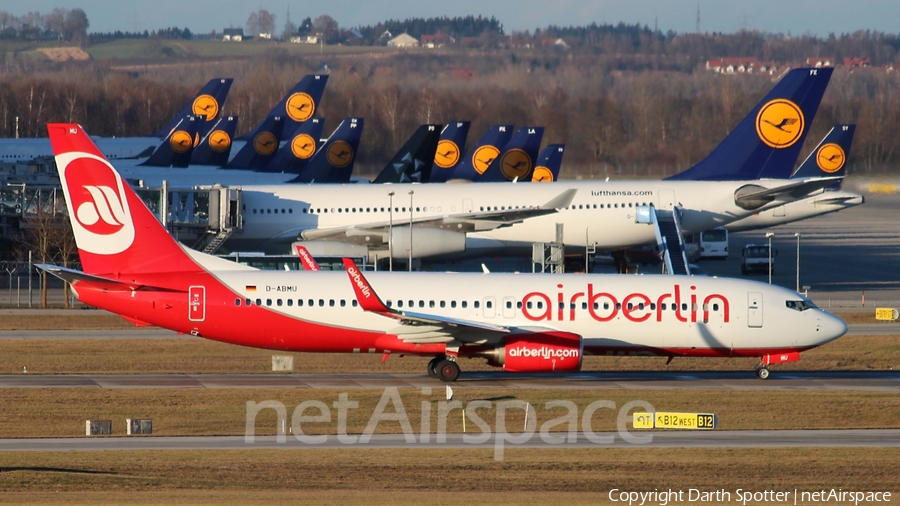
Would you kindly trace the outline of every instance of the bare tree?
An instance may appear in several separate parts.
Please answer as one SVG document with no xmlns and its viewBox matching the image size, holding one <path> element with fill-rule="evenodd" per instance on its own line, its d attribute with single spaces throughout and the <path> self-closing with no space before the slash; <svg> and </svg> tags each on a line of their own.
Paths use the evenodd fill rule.
<svg viewBox="0 0 900 506">
<path fill-rule="evenodd" d="M 323 36 L 326 42 L 333 41 L 337 36 L 339 32 L 339 27 L 337 21 L 329 15 L 324 14 L 317 17 L 312 24 L 312 31 Z"/>
<path fill-rule="evenodd" d="M 257 16 L 257 21 L 258 29 L 260 34 L 264 33 L 272 35 L 275 27 L 275 20 L 276 16 L 268 11 L 264 9 L 259 9 Z"/>
<path fill-rule="evenodd" d="M 247 35 L 252 36 L 257 36 L 259 32 L 259 24 L 258 15 L 256 12 L 252 12 L 247 19 L 246 24 Z"/>
</svg>

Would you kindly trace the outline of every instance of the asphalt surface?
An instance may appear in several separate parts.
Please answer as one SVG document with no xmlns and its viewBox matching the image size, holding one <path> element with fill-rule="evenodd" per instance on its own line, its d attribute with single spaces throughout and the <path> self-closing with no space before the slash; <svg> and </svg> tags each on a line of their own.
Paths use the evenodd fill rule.
<svg viewBox="0 0 900 506">
<path fill-rule="evenodd" d="M 576 434 L 577 440 L 573 443 L 548 441 L 537 432 L 528 437 L 519 433 L 508 434 L 510 439 L 515 438 L 521 443 L 514 444 L 504 437 L 501 445 L 505 448 L 550 448 L 554 447 L 577 448 L 725 448 L 745 447 L 768 448 L 805 447 L 900 447 L 900 429 L 878 429 L 866 430 L 852 429 L 848 430 L 685 431 L 631 431 L 626 435 L 611 433 Z M 258 436 L 248 443 L 243 436 L 220 436 L 160 437 L 150 436 L 120 437 L 14 439 L 0 439 L 0 451 L 103 451 L 168 450 L 227 450 L 272 449 L 449 448 L 492 449 L 496 452 L 497 436 L 493 434 L 483 442 L 471 442 L 482 433 L 471 434 L 446 434 L 446 442 L 437 442 L 435 435 L 430 434 L 427 442 L 422 442 L 419 435 L 409 435 L 411 442 L 402 434 L 372 435 L 368 442 L 345 443 L 338 440 L 338 436 L 331 434 L 323 444 L 310 444 L 288 435 L 279 443 L 276 436 Z M 597 437 L 611 437 L 612 441 L 597 441 Z M 633 438 L 641 438 L 646 442 L 639 443 Z M 551 434 L 558 439 L 565 435 Z"/>
<path fill-rule="evenodd" d="M 539 374 L 514 374 L 497 371 L 464 372 L 459 381 L 452 384 L 454 389 L 479 388 L 522 389 L 701 389 L 766 391 L 781 390 L 855 390 L 900 392 L 900 371 L 805 371 L 773 370 L 768 380 L 758 380 L 752 371 L 589 371 L 557 375 Z M 184 388 L 299 388 L 322 389 L 408 388 L 441 387 L 446 384 L 422 374 L 197 374 L 73 375 L 20 375 L 0 375 L 0 388 L 97 388 L 114 389 L 137 388 L 173 389 Z"/>
</svg>

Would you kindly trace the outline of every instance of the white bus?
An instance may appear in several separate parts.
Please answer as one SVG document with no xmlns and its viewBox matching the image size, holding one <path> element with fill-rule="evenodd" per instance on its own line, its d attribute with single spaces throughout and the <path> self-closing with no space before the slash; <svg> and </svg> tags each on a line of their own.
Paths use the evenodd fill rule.
<svg viewBox="0 0 900 506">
<path fill-rule="evenodd" d="M 705 259 L 726 259 L 728 256 L 728 231 L 720 227 L 712 230 L 705 231 L 700 234 L 700 258 Z"/>
</svg>

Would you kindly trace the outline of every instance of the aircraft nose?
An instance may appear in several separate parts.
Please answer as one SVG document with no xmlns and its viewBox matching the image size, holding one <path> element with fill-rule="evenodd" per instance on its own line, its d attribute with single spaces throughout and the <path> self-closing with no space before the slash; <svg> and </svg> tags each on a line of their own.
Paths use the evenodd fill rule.
<svg viewBox="0 0 900 506">
<path fill-rule="evenodd" d="M 821 345 L 836 339 L 844 335 L 848 330 L 848 325 L 840 318 L 832 314 L 825 311 L 819 310 L 817 331 L 819 343 Z"/>
</svg>

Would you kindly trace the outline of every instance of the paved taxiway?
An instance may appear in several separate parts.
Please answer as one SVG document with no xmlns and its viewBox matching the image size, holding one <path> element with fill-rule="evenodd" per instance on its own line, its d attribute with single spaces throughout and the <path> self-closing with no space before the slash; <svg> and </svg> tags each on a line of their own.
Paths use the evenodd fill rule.
<svg viewBox="0 0 900 506">
<path fill-rule="evenodd" d="M 760 448 L 793 447 L 900 447 L 900 429 L 796 430 L 658 432 L 631 431 L 629 436 L 646 438 L 644 443 L 629 441 L 614 433 L 590 433 L 591 438 L 612 436 L 612 442 L 594 442 L 583 433 L 576 433 L 577 441 L 573 443 L 546 441 L 539 434 L 533 434 L 528 440 L 518 444 L 505 443 L 504 448 L 547 448 L 556 447 L 577 448 L 597 447 L 618 448 L 703 448 L 756 447 Z M 259 436 L 251 443 L 246 442 L 244 436 L 134 437 L 9 439 L 0 439 L 0 451 L 88 451 L 111 450 L 204 450 L 293 449 L 428 448 L 451 448 L 494 449 L 496 442 L 493 433 L 485 442 L 465 442 L 462 434 L 446 434 L 446 442 L 438 443 L 434 435 L 430 435 L 429 442 L 421 442 L 414 436 L 410 436 L 414 442 L 408 442 L 403 434 L 372 435 L 367 443 L 341 444 L 333 434 L 322 444 L 308 444 L 288 435 L 283 443 L 278 443 L 275 436 Z M 565 433 L 551 434 L 558 439 L 565 438 Z M 479 437 L 480 432 L 468 436 Z M 511 437 L 522 437 L 512 433 Z"/>
<path fill-rule="evenodd" d="M 758 380 L 752 371 L 586 371 L 558 375 L 536 374 L 515 374 L 498 371 L 479 371 L 465 372 L 458 382 L 452 384 L 454 388 L 553 389 L 700 389 L 768 391 L 777 390 L 845 390 L 888 391 L 900 392 L 900 371 L 774 371 L 768 380 Z M 174 389 L 183 388 L 299 388 L 322 389 L 407 388 L 440 387 L 445 384 L 424 375 L 409 374 L 197 374 L 75 375 L 0 375 L 0 388 L 104 388 L 109 389 L 142 388 Z"/>
</svg>

